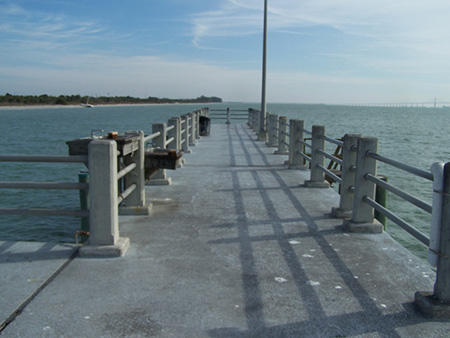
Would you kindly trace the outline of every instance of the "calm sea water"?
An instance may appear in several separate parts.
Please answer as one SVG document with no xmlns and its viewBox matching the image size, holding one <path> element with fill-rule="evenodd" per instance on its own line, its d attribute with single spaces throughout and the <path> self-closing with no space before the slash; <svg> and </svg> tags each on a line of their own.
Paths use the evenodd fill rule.
<svg viewBox="0 0 450 338">
<path fill-rule="evenodd" d="M 347 133 L 355 133 L 379 138 L 379 153 L 428 171 L 432 163 L 437 161 L 446 162 L 450 160 L 450 138 L 447 133 L 450 128 L 450 109 L 440 109 L 396 107 L 361 107 L 291 104 L 268 104 L 268 112 L 304 120 L 308 129 L 314 124 L 325 126 L 327 135 L 338 138 Z M 22 109 L 0 110 L 0 134 L 2 138 L 0 154 L 28 154 L 67 155 L 66 141 L 87 136 L 93 128 L 119 132 L 140 129 L 147 133 L 151 133 L 151 124 L 155 122 L 166 122 L 171 116 L 177 116 L 203 107 L 205 105 L 163 105 L 159 106 L 127 106 L 97 107 L 93 109 L 78 108 Z M 79 228 L 79 219 L 62 217 L 44 217 L 0 216 L 0 240 L 22 240 L 74 242 L 74 232 Z M 57 181 L 76 182 L 78 171 L 86 169 L 80 164 L 54 164 L 0 163 L 0 175 L 4 181 Z M 79 208 L 78 191 L 7 190 L 0 190 L 0 207 L 11 208 Z M 388 176 L 390 182 L 431 204 L 432 183 L 381 164 L 377 173 Z M 430 215 L 390 194 L 387 206 L 408 222 L 429 235 Z M 388 223 L 388 232 L 404 245 L 422 257 L 426 257 L 426 249 L 417 241 L 393 224 Z M 218 109 L 229 107 L 235 109 L 260 108 L 257 104 L 224 103 L 213 106 Z"/>
</svg>

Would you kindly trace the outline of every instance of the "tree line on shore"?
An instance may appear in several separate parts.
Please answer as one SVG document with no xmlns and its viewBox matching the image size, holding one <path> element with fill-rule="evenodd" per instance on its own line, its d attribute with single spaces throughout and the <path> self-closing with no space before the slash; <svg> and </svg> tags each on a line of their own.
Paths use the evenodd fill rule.
<svg viewBox="0 0 450 338">
<path fill-rule="evenodd" d="M 0 97 L 0 106 L 12 106 L 35 105 L 79 105 L 88 103 L 93 105 L 110 104 L 151 104 L 174 103 L 221 103 L 223 99 L 213 96 L 209 97 L 203 96 L 191 99 L 176 99 L 152 97 L 144 98 L 139 98 L 128 96 L 106 96 L 92 97 L 76 95 L 68 95 L 52 96 L 44 94 L 39 96 L 33 95 L 12 95 L 8 93 Z"/>
</svg>

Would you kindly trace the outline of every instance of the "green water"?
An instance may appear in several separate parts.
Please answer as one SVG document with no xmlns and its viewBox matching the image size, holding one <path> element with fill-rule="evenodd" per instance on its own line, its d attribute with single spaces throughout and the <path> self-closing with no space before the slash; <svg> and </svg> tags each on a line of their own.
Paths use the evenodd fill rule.
<svg viewBox="0 0 450 338">
<path fill-rule="evenodd" d="M 391 107 L 358 107 L 292 104 L 268 104 L 268 112 L 304 120 L 308 130 L 314 125 L 325 125 L 327 136 L 339 138 L 348 133 L 377 137 L 379 141 L 379 153 L 428 171 L 432 163 L 438 161 L 447 162 L 450 158 L 450 139 L 446 132 L 450 129 L 450 109 Z M 155 122 L 166 122 L 171 116 L 178 116 L 203 107 L 203 105 L 164 105 L 160 106 L 124 106 L 85 108 L 21 109 L 0 110 L 0 129 L 2 140 L 0 154 L 24 154 L 67 155 L 66 141 L 87 136 L 93 128 L 108 131 L 144 130 L 146 134 L 151 133 L 151 124 Z M 74 242 L 74 232 L 79 229 L 79 219 L 62 217 L 38 217 L 0 216 L 0 240 L 26 240 Z M 79 207 L 78 191 L 0 190 L 0 208 L 58 208 L 75 209 Z M 4 181 L 57 181 L 76 182 L 78 171 L 86 169 L 81 164 L 50 164 L 0 163 L 0 175 Z M 380 164 L 377 173 L 389 176 L 389 182 L 431 204 L 432 183 Z M 419 209 L 389 194 L 388 207 L 404 219 L 428 235 L 431 216 Z M 426 256 L 426 249 L 417 241 L 393 224 L 388 223 L 388 232 L 403 244 L 422 257 Z M 214 109 L 235 109 L 260 108 L 257 104 L 224 103 L 213 105 Z"/>
</svg>

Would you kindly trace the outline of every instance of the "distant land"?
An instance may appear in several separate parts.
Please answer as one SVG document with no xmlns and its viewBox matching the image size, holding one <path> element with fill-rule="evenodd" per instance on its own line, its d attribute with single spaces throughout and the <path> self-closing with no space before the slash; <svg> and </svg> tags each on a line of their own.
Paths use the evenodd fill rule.
<svg viewBox="0 0 450 338">
<path fill-rule="evenodd" d="M 76 95 L 70 95 L 50 96 L 45 94 L 37 96 L 31 95 L 14 95 L 7 93 L 0 97 L 0 106 L 22 106 L 45 105 L 79 105 L 88 103 L 92 105 L 125 104 L 158 104 L 197 103 L 221 103 L 222 99 L 214 96 L 210 97 L 203 96 L 191 99 L 176 99 L 152 97 L 144 98 L 137 98 L 129 96 L 108 96 L 92 97 Z"/>
</svg>

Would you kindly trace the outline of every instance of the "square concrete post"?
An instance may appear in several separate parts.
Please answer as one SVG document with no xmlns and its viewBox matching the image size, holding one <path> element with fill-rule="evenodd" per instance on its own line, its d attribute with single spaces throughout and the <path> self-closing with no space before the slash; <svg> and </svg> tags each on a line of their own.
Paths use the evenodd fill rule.
<svg viewBox="0 0 450 338">
<path fill-rule="evenodd" d="M 254 111 L 254 117 L 255 117 L 253 126 L 252 127 L 253 132 L 257 133 L 259 130 L 260 126 L 260 122 L 261 114 L 260 115 L 259 111 Z"/>
<path fill-rule="evenodd" d="M 80 254 L 86 256 L 120 256 L 124 254 L 129 245 L 129 239 L 125 237 L 121 238 L 119 235 L 118 204 L 117 153 L 117 145 L 115 141 L 111 140 L 95 140 L 89 143 L 88 150 L 90 181 L 89 185 L 90 203 L 90 236 L 88 242 L 80 249 Z"/>
<path fill-rule="evenodd" d="M 278 123 L 279 127 L 278 138 L 278 150 L 274 152 L 276 153 L 274 154 L 285 155 L 289 155 L 288 143 L 289 139 L 288 140 L 287 125 L 287 117 L 285 116 L 280 116 L 279 119 Z"/>
<path fill-rule="evenodd" d="M 278 145 L 278 115 L 274 114 L 269 114 L 268 117 L 268 142 L 266 143 L 268 147 L 277 147 Z"/>
<path fill-rule="evenodd" d="M 181 150 L 181 122 L 180 118 L 176 117 L 173 117 L 168 120 L 168 126 L 174 126 L 174 128 L 168 132 L 168 137 L 169 139 L 173 137 L 174 141 L 169 145 L 169 149 Z"/>
<path fill-rule="evenodd" d="M 299 142 L 304 140 L 304 120 L 291 119 L 290 123 L 289 160 L 289 169 L 306 170 L 309 168 L 305 164 L 304 158 L 300 156 L 300 153 L 304 153 L 304 148 L 305 148 L 303 144 Z"/>
<path fill-rule="evenodd" d="M 159 136 L 153 139 L 153 147 L 155 148 L 166 149 L 166 139 L 167 135 L 166 128 L 166 123 L 153 123 L 152 126 L 152 133 L 160 132 Z M 147 185 L 171 185 L 171 178 L 166 178 L 166 169 L 159 169 L 151 178 Z"/>
<path fill-rule="evenodd" d="M 358 146 L 356 162 L 356 169 L 354 189 L 353 205 L 352 210 L 352 215 L 350 220 L 344 220 L 344 227 L 351 232 L 362 232 L 379 233 L 383 232 L 383 225 L 374 218 L 374 209 L 363 200 L 366 196 L 374 200 L 375 198 L 375 184 L 364 177 L 369 173 L 376 177 L 377 165 L 377 161 L 366 154 L 369 152 L 377 153 L 378 147 L 378 139 L 362 137 L 358 139 Z"/>
<path fill-rule="evenodd" d="M 439 248 L 436 252 L 438 257 L 436 281 L 434 288 L 434 293 L 428 292 L 416 292 L 415 297 L 415 301 L 416 307 L 428 317 L 443 319 L 450 319 L 450 162 L 444 165 L 443 172 L 443 180 L 441 189 L 436 192 L 442 194 L 441 199 L 441 219 L 439 233 Z M 435 205 L 433 203 L 433 211 Z"/>
<path fill-rule="evenodd" d="M 189 125 L 188 116 L 186 115 L 182 115 L 181 118 L 181 132 L 180 130 L 181 138 L 181 149 L 182 149 L 184 153 L 191 153 L 191 151 L 189 148 L 189 139 L 188 135 L 189 131 Z"/>
<path fill-rule="evenodd" d="M 126 199 L 120 206 L 119 211 L 121 215 L 149 215 L 151 210 L 151 205 L 145 205 L 145 158 L 144 131 L 137 131 L 139 138 L 139 149 L 132 154 L 124 157 L 123 161 L 125 165 L 136 164 L 136 168 L 124 177 L 125 189 L 136 183 L 136 188 Z M 136 135 L 136 132 L 126 132 L 125 135 Z"/>
<path fill-rule="evenodd" d="M 343 139 L 343 161 L 341 177 L 342 181 L 340 188 L 340 203 L 338 208 L 333 208 L 331 213 L 333 217 L 342 218 L 350 218 L 352 213 L 354 193 L 350 191 L 352 186 L 354 186 L 355 180 L 356 162 L 357 152 L 356 152 L 358 140 L 362 135 L 350 134 L 346 134 Z"/>
<path fill-rule="evenodd" d="M 310 180 L 305 182 L 305 186 L 310 187 L 327 188 L 331 185 L 325 180 L 325 174 L 319 167 L 318 165 L 325 166 L 325 156 L 318 151 L 320 150 L 325 151 L 325 141 L 322 136 L 325 136 L 325 126 L 320 126 L 314 125 L 312 128 L 311 155 L 311 171 Z"/>
<path fill-rule="evenodd" d="M 200 122 L 201 110 L 198 110 L 194 112 L 195 120 L 195 126 L 196 124 L 195 133 L 195 139 L 200 139 Z"/>
<path fill-rule="evenodd" d="M 196 126 L 195 125 L 195 118 L 194 113 L 189 113 L 188 115 L 187 113 L 189 124 L 189 146 L 196 146 L 197 142 L 195 138 L 196 131 L 195 130 Z"/>
</svg>

